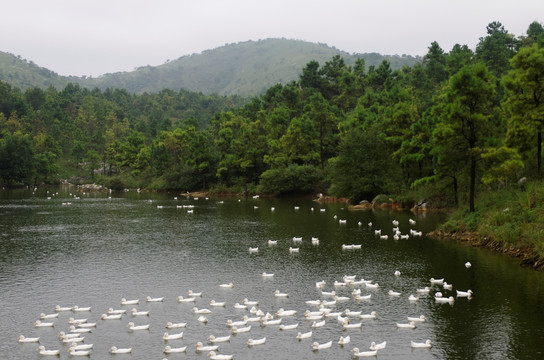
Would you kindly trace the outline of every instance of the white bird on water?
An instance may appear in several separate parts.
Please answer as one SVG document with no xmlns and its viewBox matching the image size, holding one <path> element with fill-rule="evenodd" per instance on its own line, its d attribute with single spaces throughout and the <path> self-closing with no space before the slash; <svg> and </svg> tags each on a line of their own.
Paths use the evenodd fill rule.
<svg viewBox="0 0 544 360">
<path fill-rule="evenodd" d="M 414 348 L 430 348 L 432 345 L 432 343 L 430 339 L 428 339 L 424 342 L 417 342 L 411 341 L 411 347 Z"/>
<path fill-rule="evenodd" d="M 213 351 L 210 351 L 208 354 L 211 360 L 232 360 L 234 356 L 233 355 L 217 354 Z"/>
<path fill-rule="evenodd" d="M 23 343 L 39 342 L 40 337 L 36 337 L 28 338 L 23 335 L 20 335 L 18 339 L 18 342 Z"/>
<path fill-rule="evenodd" d="M 60 350 L 56 349 L 57 350 L 46 350 L 44 346 L 42 345 L 41 345 L 36 349 L 39 350 L 40 355 L 51 355 L 56 356 L 60 354 Z"/>
<path fill-rule="evenodd" d="M 125 354 L 130 353 L 132 352 L 132 348 L 118 348 L 114 346 L 110 348 L 109 351 L 112 354 Z"/>
</svg>

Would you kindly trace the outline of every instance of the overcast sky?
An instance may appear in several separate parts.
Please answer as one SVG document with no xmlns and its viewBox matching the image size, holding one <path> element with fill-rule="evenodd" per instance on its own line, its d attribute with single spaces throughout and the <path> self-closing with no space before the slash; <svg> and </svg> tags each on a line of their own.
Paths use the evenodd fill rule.
<svg viewBox="0 0 544 360">
<path fill-rule="evenodd" d="M 214 48 L 230 43 L 279 37 L 323 43 L 351 53 L 377 52 L 386 55 L 397 54 L 424 55 L 432 41 L 437 41 L 444 51 L 449 52 L 455 43 L 465 44 L 474 49 L 480 38 L 486 36 L 486 26 L 493 21 L 500 21 L 508 32 L 517 36 L 524 35 L 530 23 L 534 21 L 544 23 L 544 0 L 285 0 L 47 0 L 0 0 L 1 19 L 0 24 L 0 51 L 12 53 L 63 75 L 99 75 L 120 71 L 130 71 L 139 66 L 163 64 L 168 60 Z"/>
</svg>

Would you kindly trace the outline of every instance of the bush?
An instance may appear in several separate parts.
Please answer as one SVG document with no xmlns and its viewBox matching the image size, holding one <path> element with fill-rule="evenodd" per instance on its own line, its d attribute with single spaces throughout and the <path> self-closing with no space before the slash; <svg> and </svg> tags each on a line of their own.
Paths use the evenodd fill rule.
<svg viewBox="0 0 544 360">
<path fill-rule="evenodd" d="M 123 191 L 126 187 L 124 182 L 119 178 L 112 178 L 107 181 L 107 185 L 106 186 L 111 189 L 117 191 Z"/>
<path fill-rule="evenodd" d="M 258 191 L 262 193 L 282 194 L 293 193 L 314 193 L 324 178 L 322 170 L 310 165 L 291 165 L 287 167 L 272 169 L 265 171 L 261 176 Z"/>
</svg>

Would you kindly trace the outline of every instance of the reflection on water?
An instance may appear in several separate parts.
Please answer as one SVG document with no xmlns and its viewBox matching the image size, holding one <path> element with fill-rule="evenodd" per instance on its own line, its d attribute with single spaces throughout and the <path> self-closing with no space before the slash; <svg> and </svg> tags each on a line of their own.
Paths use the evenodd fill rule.
<svg viewBox="0 0 544 360">
<path fill-rule="evenodd" d="M 235 354 L 235 359 L 312 359 L 351 358 L 351 348 L 367 351 L 371 342 L 387 341 L 387 348 L 379 351 L 379 358 L 426 359 L 539 359 L 543 357 L 543 274 L 521 268 L 512 260 L 477 249 L 454 243 L 421 238 L 393 241 L 392 220 L 397 218 L 402 234 L 410 231 L 409 218 L 417 220 L 415 228 L 427 233 L 440 221 L 439 215 L 390 212 L 349 212 L 339 204 L 321 205 L 306 199 L 194 199 L 172 195 L 128 192 L 109 195 L 103 193 L 79 194 L 80 200 L 74 199 L 70 188 L 59 188 L 58 194 L 20 190 L 0 193 L 0 317 L 0 359 L 39 358 L 36 344 L 18 344 L 17 336 L 40 336 L 43 346 L 62 349 L 60 358 L 69 358 L 66 345 L 59 344 L 57 333 L 68 329 L 68 316 L 86 317 L 99 323 L 85 338 L 85 343 L 94 343 L 92 358 L 107 358 L 110 346 L 133 347 L 133 359 L 162 358 L 164 325 L 168 322 L 188 322 L 183 339 L 167 342 L 172 347 L 188 345 L 187 354 L 167 357 L 206 359 L 206 354 L 194 352 L 194 344 L 212 335 L 221 336 L 229 334 L 225 321 L 239 319 L 250 312 L 232 308 L 246 298 L 259 301 L 259 309 L 273 314 L 280 308 L 297 310 L 297 316 L 283 320 L 285 324 L 300 323 L 297 330 L 281 331 L 275 326 L 260 326 L 254 323 L 250 332 L 233 336 L 230 342 L 220 345 L 219 353 Z M 326 281 L 325 289 L 350 298 L 333 306 L 333 311 L 349 310 L 380 313 L 376 320 L 364 320 L 361 329 L 344 330 L 336 318 L 327 318 L 325 326 L 313 330 L 313 339 L 298 341 L 295 334 L 311 330 L 312 321 L 304 320 L 303 311 L 318 309 L 304 301 L 325 298 L 314 284 L 322 279 Z M 430 284 L 430 277 L 443 278 L 454 286 L 452 292 L 434 285 L 432 292 L 440 290 L 446 296 L 455 295 L 455 290 L 474 290 L 473 299 L 458 298 L 453 306 L 437 304 L 430 294 L 415 302 L 408 302 L 409 295 Z M 149 317 L 124 316 L 121 321 L 104 321 L 97 318 L 109 308 L 133 308 L 119 303 L 122 297 L 141 300 L 138 309 L 151 311 Z M 56 304 L 63 306 L 92 306 L 91 313 L 61 313 L 51 329 L 33 327 L 40 313 L 52 313 Z M 380 288 L 373 290 L 358 286 L 334 286 L 345 274 L 379 282 Z M 200 323 L 191 307 L 206 308 L 212 300 L 227 302 L 225 307 L 213 308 L 207 323 Z M 396 323 L 407 323 L 406 317 L 424 314 L 428 320 L 413 330 L 397 328 Z M 178 295 L 186 296 L 189 288 L 204 294 L 193 303 L 183 304 L 176 301 Z M 130 321 L 151 324 L 150 330 L 131 332 L 125 326 Z M 321 343 L 333 340 L 332 348 L 313 353 L 309 344 L 314 341 Z M 432 349 L 411 349 L 410 340 L 421 341 L 432 339 Z M 356 301 L 350 292 L 356 288 L 372 296 L 370 301 Z M 267 337 L 265 346 L 247 347 L 247 339 Z M 339 337 L 350 335 L 351 343 L 341 348 L 337 343 Z M 342 244 L 361 244 L 361 250 L 342 250 Z M 145 303 L 145 296 L 166 298 L 161 303 Z M 290 293 L 288 298 L 275 298 L 275 289 Z M 382 241 L 374 233 L 375 228 L 390 236 Z M 400 298 L 388 296 L 388 289 L 402 292 Z M 232 289 L 219 288 L 219 283 L 235 283 Z M 300 247 L 300 253 L 289 254 L 289 247 Z M 249 254 L 248 247 L 259 247 L 258 253 Z M 319 245 L 312 245 L 310 237 L 319 237 Z M 474 265 L 469 270 L 462 265 L 468 260 Z M 182 205 L 195 205 L 192 214 Z M 262 278 L 263 272 L 276 274 L 271 278 Z M 302 243 L 293 243 L 293 237 L 303 237 Z M 268 240 L 277 240 L 278 245 L 268 246 Z M 394 276 L 395 269 L 401 271 L 401 276 Z M 353 317 L 351 323 L 362 321 Z"/>
</svg>

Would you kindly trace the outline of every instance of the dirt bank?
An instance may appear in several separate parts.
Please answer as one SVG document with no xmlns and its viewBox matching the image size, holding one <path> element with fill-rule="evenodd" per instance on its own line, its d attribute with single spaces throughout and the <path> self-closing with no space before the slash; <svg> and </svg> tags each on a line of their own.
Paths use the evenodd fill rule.
<svg viewBox="0 0 544 360">
<path fill-rule="evenodd" d="M 426 235 L 432 238 L 453 240 L 466 243 L 472 246 L 488 249 L 495 252 L 504 254 L 508 256 L 519 260 L 521 266 L 533 268 L 537 270 L 544 271 L 544 259 L 539 257 L 535 254 L 533 246 L 518 247 L 481 236 L 474 232 L 465 232 L 451 233 L 441 230 L 436 230 Z"/>
</svg>

